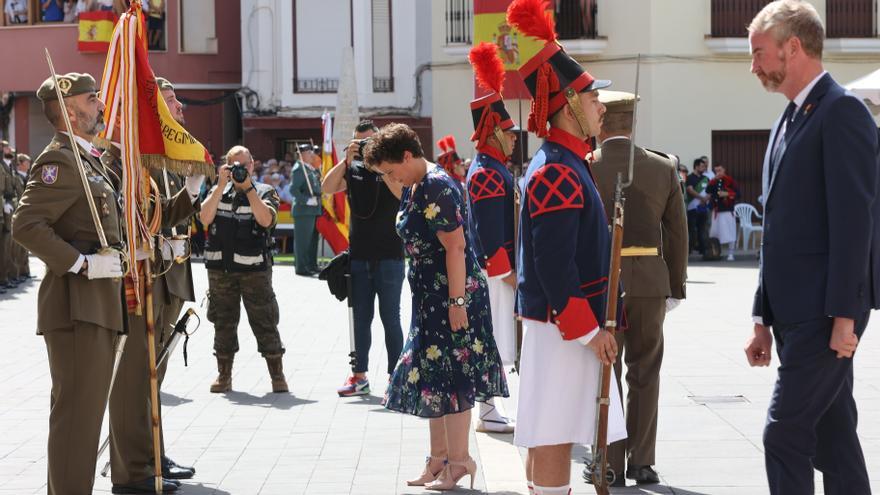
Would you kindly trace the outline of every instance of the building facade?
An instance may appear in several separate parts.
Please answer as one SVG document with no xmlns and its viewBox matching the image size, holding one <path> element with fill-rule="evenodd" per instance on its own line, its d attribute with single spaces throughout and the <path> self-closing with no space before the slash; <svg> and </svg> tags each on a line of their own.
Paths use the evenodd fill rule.
<svg viewBox="0 0 880 495">
<path fill-rule="evenodd" d="M 164 4 L 164 25 L 151 45 L 150 62 L 155 73 L 168 79 L 175 85 L 179 99 L 186 104 L 187 129 L 217 157 L 240 140 L 241 120 L 235 95 L 241 84 L 241 37 L 239 17 L 240 0 L 166 0 Z M 22 23 L 5 16 L 0 24 L 0 93 L 11 99 L 5 136 L 23 153 L 38 154 L 51 138 L 53 131 L 42 115 L 41 105 L 35 96 L 36 89 L 49 74 L 43 48 L 49 48 L 57 73 L 88 72 L 100 81 L 106 55 L 102 53 L 86 53 L 78 50 L 79 27 L 74 18 L 57 22 L 43 22 L 38 1 L 27 1 L 28 11 Z M 0 0 L 0 6 L 5 7 L 10 0 Z"/>
<path fill-rule="evenodd" d="M 430 58 L 431 2 L 422 0 L 241 0 L 242 86 L 251 96 L 244 109 L 243 142 L 260 158 L 280 158 L 303 142 L 321 143 L 322 139 L 321 115 L 325 111 L 335 112 L 340 98 L 357 107 L 347 109 L 361 118 L 371 118 L 379 125 L 392 121 L 408 123 L 418 132 L 422 140 L 430 140 L 432 120 Z M 342 137 L 350 136 L 353 129 L 340 129 L 336 133 L 336 145 L 346 145 Z M 339 122 L 341 126 L 352 127 L 352 122 Z"/>
<path fill-rule="evenodd" d="M 755 204 L 760 191 L 760 172 L 770 128 L 787 104 L 783 95 L 767 93 L 751 71 L 746 25 L 768 0 L 556 0 L 557 29 L 564 47 L 596 77 L 614 81 L 612 89 L 634 91 L 636 54 L 642 54 L 636 139 L 638 145 L 676 154 L 689 168 L 696 157 L 708 155 L 711 163 L 723 163 L 731 175 L 741 184 L 745 200 Z M 471 44 L 473 0 L 461 1 L 432 2 L 435 30 L 432 34 L 434 123 L 435 134 L 454 134 L 459 143 L 466 142 L 472 129 L 467 105 L 473 95 L 473 78 L 466 56 Z M 826 23 L 825 68 L 841 85 L 876 70 L 880 57 L 880 40 L 877 35 L 877 0 L 810 0 Z M 529 101 L 507 100 L 507 108 L 515 119 L 524 123 L 528 115 Z M 540 141 L 530 135 L 527 155 L 534 153 Z M 459 144 L 459 154 L 472 157 L 473 150 Z"/>
</svg>

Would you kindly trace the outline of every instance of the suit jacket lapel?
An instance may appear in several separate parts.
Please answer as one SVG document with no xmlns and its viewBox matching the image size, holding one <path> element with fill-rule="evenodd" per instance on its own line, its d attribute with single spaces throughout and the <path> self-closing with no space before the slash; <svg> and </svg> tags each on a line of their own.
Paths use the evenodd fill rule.
<svg viewBox="0 0 880 495">
<path fill-rule="evenodd" d="M 830 75 L 827 72 L 816 84 L 810 92 L 804 102 L 796 113 L 790 126 L 785 133 L 786 148 L 775 167 L 772 183 L 770 183 L 765 196 L 765 205 L 773 185 L 783 166 L 786 162 L 787 151 L 804 125 L 814 114 L 821 100 L 834 82 Z M 774 143 L 781 121 L 781 116 L 779 122 L 778 120 L 770 143 Z M 768 174 L 769 154 L 765 156 L 765 168 L 764 172 L 765 176 Z M 768 153 L 772 150 L 772 145 L 768 147 Z"/>
</svg>

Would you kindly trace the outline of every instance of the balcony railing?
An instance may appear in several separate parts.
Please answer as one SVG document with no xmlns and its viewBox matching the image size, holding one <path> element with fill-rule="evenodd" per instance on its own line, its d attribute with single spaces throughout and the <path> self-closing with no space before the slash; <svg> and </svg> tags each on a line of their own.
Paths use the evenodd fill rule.
<svg viewBox="0 0 880 495">
<path fill-rule="evenodd" d="M 826 38 L 872 38 L 877 36 L 877 0 L 826 0 Z"/>
<path fill-rule="evenodd" d="M 597 39 L 596 19 L 597 13 L 597 0 L 556 0 L 555 7 L 556 28 L 559 39 L 565 40 L 584 39 Z"/>
<path fill-rule="evenodd" d="M 312 78 L 310 79 L 298 78 L 294 80 L 296 94 L 297 93 L 333 93 L 338 92 L 339 80 L 335 78 Z"/>
<path fill-rule="evenodd" d="M 726 38 L 747 37 L 747 26 L 755 16 L 770 0 L 711 0 L 711 37 Z"/>
<path fill-rule="evenodd" d="M 379 77 L 373 77 L 373 93 L 390 93 L 394 91 L 394 77 L 385 78 Z"/>
<path fill-rule="evenodd" d="M 446 0 L 446 44 L 472 44 L 473 20 L 473 4 L 472 0 Z"/>
</svg>

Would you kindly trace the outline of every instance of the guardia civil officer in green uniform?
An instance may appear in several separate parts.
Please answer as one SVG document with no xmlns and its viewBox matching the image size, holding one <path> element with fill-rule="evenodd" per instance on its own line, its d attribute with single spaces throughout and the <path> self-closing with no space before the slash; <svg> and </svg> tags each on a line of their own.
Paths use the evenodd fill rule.
<svg viewBox="0 0 880 495">
<path fill-rule="evenodd" d="M 137 493 L 154 493 L 155 488 L 154 481 L 152 429 L 147 336 L 145 310 L 138 314 L 128 311 L 129 338 L 119 366 L 119 370 L 110 401 L 110 449 L 112 493 L 124 494 Z M 176 189 L 173 195 L 167 194 L 163 184 L 153 178 L 159 188 L 162 207 L 161 229 L 165 231 L 191 218 L 196 209 L 196 200 L 203 180 L 202 176 L 180 179 L 182 187 Z M 169 300 L 166 293 L 166 273 L 156 277 L 152 286 L 153 315 L 155 323 L 157 356 L 161 350 L 162 344 L 171 331 L 164 326 L 169 318 L 166 314 Z M 194 475 L 194 469 L 177 465 L 162 453 L 162 461 L 163 483 L 163 492 L 174 492 L 178 486 L 174 479 L 188 479 Z M 102 155 L 102 161 L 112 169 L 121 170 L 118 146 L 114 144 Z M 157 261 L 162 257 L 161 248 L 168 245 L 157 236 L 154 241 L 159 247 L 160 255 L 154 255 L 153 274 L 162 274 L 165 266 Z M 147 260 L 151 253 L 138 249 L 137 260 Z M 159 386 L 164 377 L 165 363 L 158 371 Z M 161 171 L 152 173 L 161 179 Z"/>
<path fill-rule="evenodd" d="M 15 240 L 45 262 L 47 269 L 39 291 L 37 331 L 46 341 L 52 386 L 48 444 L 48 495 L 79 495 L 92 493 L 99 436 L 112 372 L 115 339 L 123 329 L 124 309 L 121 293 L 123 268 L 119 251 L 103 251 L 86 196 L 92 196 L 109 245 L 119 247 L 123 238 L 117 191 L 97 158 L 91 141 L 103 127 L 103 102 L 98 98 L 95 80 L 88 74 L 69 73 L 59 76 L 58 85 L 64 97 L 77 145 L 71 146 L 52 79 L 45 81 L 37 92 L 46 117 L 57 131 L 55 137 L 35 161 L 18 208 L 13 216 L 12 233 Z M 80 155 L 88 178 L 84 187 L 74 154 Z"/>
<path fill-rule="evenodd" d="M 315 153 L 311 145 L 304 144 L 299 146 L 300 158 L 292 168 L 290 191 L 293 198 L 293 203 L 291 212 L 294 222 L 294 236 L 295 270 L 298 275 L 310 276 L 318 273 L 317 258 L 317 250 L 319 239 L 315 226 L 316 220 L 322 214 L 321 197 L 321 172 L 311 164 Z"/>
<path fill-rule="evenodd" d="M 231 391 L 231 374 L 234 356 L 239 350 L 237 331 L 242 301 L 247 313 L 248 320 L 257 342 L 257 349 L 266 360 L 274 393 L 288 392 L 288 387 L 283 372 L 282 357 L 285 350 L 278 331 L 279 308 L 272 284 L 271 234 L 277 222 L 277 213 L 280 200 L 273 186 L 252 181 L 253 159 L 249 150 L 242 146 L 235 146 L 228 151 L 226 163 L 218 170 L 218 183 L 202 203 L 200 217 L 209 234 L 205 250 L 205 265 L 208 271 L 209 297 L 208 319 L 214 324 L 215 332 L 214 347 L 219 374 L 210 389 L 214 394 Z"/>
<path fill-rule="evenodd" d="M 640 483 L 656 483 L 660 480 L 654 470 L 659 386 L 659 374 L 663 352 L 663 325 L 666 312 L 685 298 L 685 286 L 687 255 L 687 222 L 675 161 L 667 155 L 635 146 L 634 152 L 634 181 L 625 191 L 626 203 L 625 207 L 623 249 L 621 255 L 621 279 L 625 293 L 624 304 L 628 326 L 625 331 L 616 334 L 622 358 L 614 363 L 620 388 L 621 360 L 627 365 L 626 379 L 628 387 L 626 402 L 627 438 L 611 445 L 609 452 L 609 463 L 617 474 L 617 484 L 624 485 L 624 463 L 628 464 L 625 476 Z M 631 93 L 600 90 L 599 99 L 607 108 L 599 140 L 601 146 L 593 155 L 592 170 L 607 213 L 611 215 L 616 179 L 620 172 L 626 178 L 629 161 L 635 96 Z"/>
</svg>

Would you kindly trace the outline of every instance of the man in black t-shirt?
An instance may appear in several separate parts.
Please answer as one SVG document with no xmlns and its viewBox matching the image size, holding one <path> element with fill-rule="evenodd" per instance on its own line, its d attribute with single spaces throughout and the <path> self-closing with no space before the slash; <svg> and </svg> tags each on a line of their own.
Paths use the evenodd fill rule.
<svg viewBox="0 0 880 495">
<path fill-rule="evenodd" d="M 694 160 L 693 171 L 686 179 L 686 193 L 688 201 L 687 208 L 687 214 L 689 237 L 689 252 L 696 248 L 700 254 L 704 254 L 706 243 L 708 239 L 708 231 L 707 226 L 709 218 L 709 196 L 705 190 L 708 185 L 709 178 L 705 176 L 707 165 L 701 158 Z"/>
<path fill-rule="evenodd" d="M 330 194 L 346 190 L 350 207 L 351 221 L 349 233 L 356 361 L 352 374 L 337 391 L 340 396 L 369 395 L 369 384 L 366 375 L 371 344 L 371 327 L 374 314 L 374 301 L 378 294 L 380 317 L 384 326 L 387 355 L 387 372 L 391 375 L 403 346 L 403 334 L 400 322 L 400 299 L 404 273 L 403 244 L 396 231 L 396 219 L 399 208 L 402 185 L 385 176 L 381 176 L 368 170 L 359 155 L 360 141 L 373 135 L 379 129 L 370 121 L 362 121 L 355 129 L 353 141 L 347 146 L 345 158 L 328 172 L 322 184 L 323 192 Z"/>
</svg>

